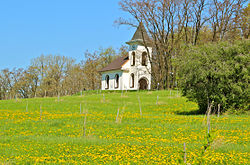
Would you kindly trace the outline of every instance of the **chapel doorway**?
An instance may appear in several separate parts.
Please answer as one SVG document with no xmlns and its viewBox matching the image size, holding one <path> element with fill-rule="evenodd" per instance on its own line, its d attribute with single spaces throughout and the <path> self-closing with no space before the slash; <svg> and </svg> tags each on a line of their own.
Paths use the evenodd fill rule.
<svg viewBox="0 0 250 165">
<path fill-rule="evenodd" d="M 148 84 L 146 79 L 145 78 L 141 78 L 139 81 L 139 90 L 147 90 L 148 88 Z"/>
</svg>

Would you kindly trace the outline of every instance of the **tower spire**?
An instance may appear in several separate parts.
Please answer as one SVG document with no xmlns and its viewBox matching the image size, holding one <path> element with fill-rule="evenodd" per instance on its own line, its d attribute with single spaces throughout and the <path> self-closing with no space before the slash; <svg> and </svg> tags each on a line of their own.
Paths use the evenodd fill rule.
<svg viewBox="0 0 250 165">
<path fill-rule="evenodd" d="M 140 22 L 139 27 L 138 25 L 137 29 L 132 38 L 130 41 L 126 42 L 127 44 L 131 45 L 136 43 L 142 45 L 140 44 L 145 45 L 143 44 L 145 40 L 146 43 L 148 43 L 150 42 L 150 39 L 144 26 L 142 22 Z"/>
</svg>

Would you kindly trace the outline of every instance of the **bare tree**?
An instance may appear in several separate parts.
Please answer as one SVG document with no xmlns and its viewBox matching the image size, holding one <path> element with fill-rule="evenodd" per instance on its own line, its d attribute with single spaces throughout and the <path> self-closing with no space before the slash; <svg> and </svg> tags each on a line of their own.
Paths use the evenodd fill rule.
<svg viewBox="0 0 250 165">
<path fill-rule="evenodd" d="M 211 4 L 209 5 L 211 6 L 209 12 L 210 12 L 211 20 L 211 25 L 213 32 L 212 42 L 213 41 L 219 41 L 224 40 L 227 33 L 227 32 L 236 30 L 236 28 L 239 28 L 239 24 L 238 19 L 239 19 L 239 15 L 243 7 L 243 4 L 246 2 L 243 0 L 213 0 Z M 229 38 L 229 37 L 230 36 L 226 37 Z"/>
<path fill-rule="evenodd" d="M 213 41 L 217 41 L 217 34 L 219 34 L 219 40 L 223 40 L 227 34 L 227 39 L 235 34 L 234 32 L 230 34 L 228 32 L 237 28 L 236 24 L 243 4 L 243 0 L 215 0 L 211 1 L 205 0 L 128 0 L 121 0 L 119 4 L 123 11 L 130 14 L 131 18 L 125 19 L 120 17 L 116 22 L 118 25 L 127 25 L 135 27 L 142 23 L 145 27 L 146 31 L 150 36 L 151 42 L 148 44 L 144 38 L 144 45 L 146 48 L 149 46 L 153 47 L 154 52 L 153 53 L 152 59 L 149 57 L 152 67 L 152 77 L 154 81 L 153 84 L 157 84 L 159 82 L 161 88 L 171 88 L 175 83 L 177 68 L 178 67 L 173 65 L 173 60 L 175 57 L 180 55 L 183 44 L 188 45 L 190 44 L 195 45 Z"/>
<path fill-rule="evenodd" d="M 188 14 L 191 1 L 186 0 L 184 1 L 176 1 L 172 0 L 168 1 L 164 0 L 122 0 L 120 3 L 121 9 L 131 15 L 134 21 L 121 19 L 116 22 L 120 24 L 125 24 L 129 25 L 136 26 L 140 23 L 144 24 L 150 36 L 151 40 L 150 45 L 144 42 L 145 47 L 153 46 L 154 50 L 153 57 L 150 61 L 153 67 L 152 75 L 154 80 L 160 83 L 161 88 L 169 88 L 174 85 L 173 78 L 174 72 L 175 70 L 172 64 L 172 59 L 178 55 L 178 49 L 182 41 L 183 36 L 183 31 L 186 30 L 187 35 L 187 28 L 189 20 Z M 157 66 L 155 68 L 154 64 Z"/>
</svg>

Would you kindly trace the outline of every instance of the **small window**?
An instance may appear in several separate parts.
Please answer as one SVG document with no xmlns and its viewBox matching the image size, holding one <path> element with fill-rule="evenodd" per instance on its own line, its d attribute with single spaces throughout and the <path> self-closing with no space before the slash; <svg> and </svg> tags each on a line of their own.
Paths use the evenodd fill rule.
<svg viewBox="0 0 250 165">
<path fill-rule="evenodd" d="M 132 73 L 130 77 L 130 88 L 134 88 L 134 74 Z"/>
<path fill-rule="evenodd" d="M 131 62 L 131 66 L 134 66 L 135 64 L 135 52 L 132 52 L 131 59 L 132 57 Z"/>
<path fill-rule="evenodd" d="M 119 75 L 117 73 L 115 76 L 115 88 L 119 88 Z"/>
<path fill-rule="evenodd" d="M 144 52 L 142 54 L 142 66 L 146 66 L 147 64 L 147 54 L 148 53 Z"/>
<path fill-rule="evenodd" d="M 105 79 L 105 88 L 108 89 L 109 89 L 109 75 L 107 75 Z"/>
</svg>

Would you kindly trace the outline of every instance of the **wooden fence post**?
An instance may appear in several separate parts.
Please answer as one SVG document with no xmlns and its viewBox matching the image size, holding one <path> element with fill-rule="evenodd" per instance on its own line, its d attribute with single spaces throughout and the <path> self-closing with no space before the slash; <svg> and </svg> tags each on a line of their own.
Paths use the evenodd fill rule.
<svg viewBox="0 0 250 165">
<path fill-rule="evenodd" d="M 42 108 L 40 104 L 40 120 L 42 120 Z"/>
<path fill-rule="evenodd" d="M 80 115 L 82 113 L 81 110 L 81 102 L 80 105 Z"/>
<path fill-rule="evenodd" d="M 85 112 L 84 125 L 84 137 L 86 137 L 86 124 L 87 116 L 87 112 Z"/>
<path fill-rule="evenodd" d="M 28 112 L 28 102 L 27 100 L 26 107 L 26 112 Z"/>
<path fill-rule="evenodd" d="M 210 125 L 210 116 L 212 108 L 214 102 L 213 102 L 208 106 L 207 119 L 207 147 L 205 148 L 205 152 L 208 147 L 209 145 L 210 147 L 210 139 L 209 141 L 210 133 L 210 128 L 211 130 Z"/>
<path fill-rule="evenodd" d="M 184 162 L 186 165 L 186 143 L 184 141 Z"/>
<path fill-rule="evenodd" d="M 213 104 L 213 101 L 209 106 L 208 112 L 207 115 L 207 132 L 209 135 L 210 131 L 210 116 Z"/>
<path fill-rule="evenodd" d="M 140 97 L 138 95 L 138 99 L 140 111 L 140 115 L 142 118 L 142 111 L 141 106 Z"/>
<path fill-rule="evenodd" d="M 218 112 L 217 117 L 221 116 L 220 115 L 220 106 L 222 105 L 218 104 Z"/>
<path fill-rule="evenodd" d="M 119 107 L 118 109 L 116 119 L 116 123 L 118 123 L 119 113 Z"/>
</svg>

